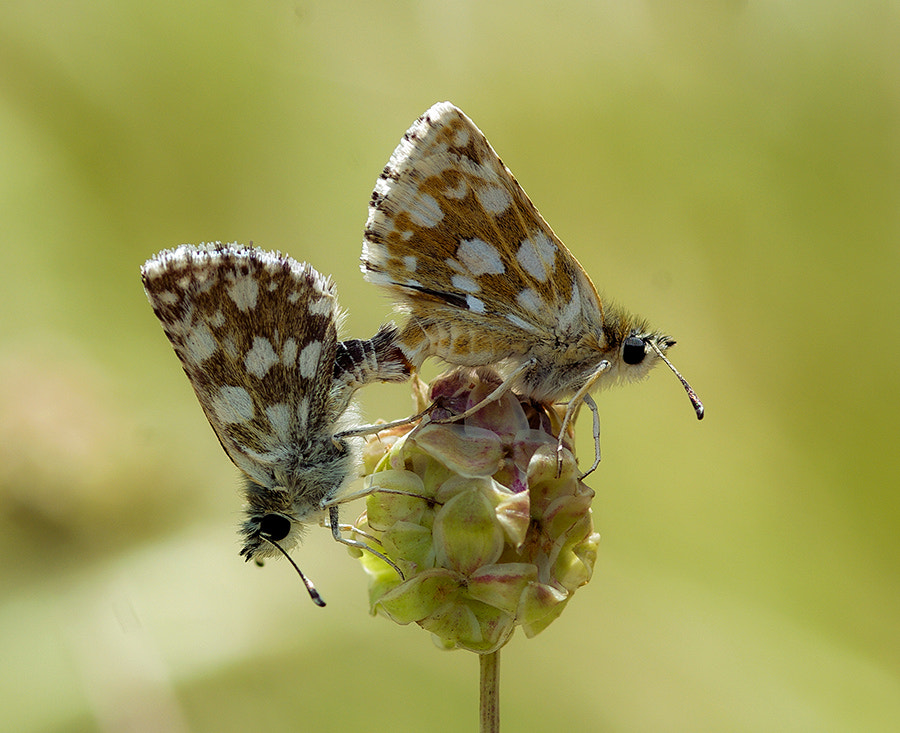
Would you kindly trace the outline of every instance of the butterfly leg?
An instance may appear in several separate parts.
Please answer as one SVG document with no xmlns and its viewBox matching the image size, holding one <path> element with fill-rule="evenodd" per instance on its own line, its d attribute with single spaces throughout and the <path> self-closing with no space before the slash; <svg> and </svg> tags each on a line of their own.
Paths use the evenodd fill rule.
<svg viewBox="0 0 900 733">
<path fill-rule="evenodd" d="M 333 438 L 336 440 L 347 437 L 356 437 L 374 434 L 415 422 L 425 417 L 437 406 L 433 404 L 424 410 L 416 414 L 406 418 L 390 422 L 360 426 L 346 430 L 336 434 Z"/>
<path fill-rule="evenodd" d="M 596 468 L 600 460 L 599 437 L 599 414 L 595 403 L 589 393 L 594 384 L 601 375 L 609 369 L 611 365 L 608 361 L 602 360 L 597 368 L 573 396 L 569 402 L 566 411 L 559 433 L 559 440 L 557 449 L 558 459 L 558 476 L 561 472 L 562 466 L 563 436 L 569 425 L 573 420 L 582 402 L 586 402 L 593 412 L 594 418 L 595 461 L 591 468 L 583 475 L 586 476 Z"/>
<path fill-rule="evenodd" d="M 584 401 L 592 411 L 593 421 L 593 433 L 595 452 L 594 462 L 588 470 L 579 477 L 579 480 L 583 480 L 597 468 L 601 460 L 600 441 L 600 415 L 596 403 L 590 395 L 586 393 Z"/>
<path fill-rule="evenodd" d="M 476 404 L 463 412 L 446 418 L 436 419 L 430 421 L 434 423 L 439 424 L 453 423 L 466 418 L 476 413 L 482 409 L 487 405 L 501 398 L 506 392 L 510 390 L 513 383 L 520 375 L 536 363 L 536 359 L 529 359 L 514 370 L 505 378 L 503 382 L 484 398 Z"/>
<path fill-rule="evenodd" d="M 329 524 L 331 528 L 333 537 L 336 541 L 349 546 L 369 552 L 385 562 L 396 571 L 401 580 L 405 580 L 405 576 L 397 565 L 382 553 L 374 549 L 362 542 L 345 538 L 341 534 L 341 525 L 339 519 L 339 511 L 337 505 L 332 505 L 328 507 L 329 513 Z"/>
<path fill-rule="evenodd" d="M 367 487 L 349 494 L 341 495 L 339 498 L 325 504 L 326 507 L 346 503 L 357 499 L 366 497 L 374 493 L 381 493 L 408 496 L 421 499 L 427 502 L 436 503 L 433 498 L 423 495 L 411 492 L 369 485 Z"/>
<path fill-rule="evenodd" d="M 340 532 L 353 532 L 369 540 L 378 544 L 382 544 L 377 538 L 360 529 L 354 525 L 342 523 L 338 525 Z"/>
</svg>

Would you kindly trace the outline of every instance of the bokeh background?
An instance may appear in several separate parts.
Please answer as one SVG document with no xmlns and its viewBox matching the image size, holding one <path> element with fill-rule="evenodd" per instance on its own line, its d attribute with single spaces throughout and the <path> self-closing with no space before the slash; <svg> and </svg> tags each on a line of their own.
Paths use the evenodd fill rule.
<svg viewBox="0 0 900 733">
<path fill-rule="evenodd" d="M 432 103 L 450 98 L 474 119 L 602 291 L 678 337 L 673 359 L 707 404 L 707 418 L 698 424 L 677 381 L 661 367 L 644 383 L 601 394 L 604 461 L 589 482 L 596 491 L 595 522 L 603 537 L 595 576 L 549 629 L 531 641 L 518 634 L 502 653 L 502 721 L 507 730 L 710 731 L 891 731 L 900 728 L 900 501 L 898 493 L 898 318 L 900 314 L 900 10 L 895 2 L 778 0 L 664 2 L 204 2 L 104 1 L 0 4 L 0 701 L 4 729 L 18 731 L 473 730 L 477 723 L 477 658 L 437 651 L 424 632 L 367 615 L 365 578 L 357 562 L 317 527 L 295 556 L 329 602 L 316 609 L 285 562 L 251 567 L 238 558 L 239 485 L 143 295 L 138 268 L 153 252 L 184 242 L 235 240 L 279 248 L 334 275 L 348 316 L 345 335 L 369 336 L 391 309 L 357 269 L 370 188 L 406 127 Z M 367 388 L 361 397 L 367 417 L 401 418 L 410 408 L 406 387 Z M 580 421 L 580 453 L 590 455 L 590 418 Z"/>
</svg>

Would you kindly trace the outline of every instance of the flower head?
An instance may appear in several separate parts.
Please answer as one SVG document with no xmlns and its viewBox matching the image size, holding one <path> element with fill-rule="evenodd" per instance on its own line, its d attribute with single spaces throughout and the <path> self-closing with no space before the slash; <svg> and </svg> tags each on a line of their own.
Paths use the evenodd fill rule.
<svg viewBox="0 0 900 733">
<path fill-rule="evenodd" d="M 502 647 L 519 624 L 530 638 L 541 631 L 560 614 L 574 591 L 590 580 L 600 537 L 593 529 L 590 506 L 594 493 L 580 481 L 568 434 L 559 464 L 557 454 L 559 413 L 508 392 L 461 422 L 437 423 L 433 421 L 461 412 L 482 401 L 501 382 L 492 370 L 454 370 L 431 385 L 431 397 L 439 406 L 424 424 L 405 426 L 372 438 L 366 448 L 367 508 L 357 527 L 381 543 L 383 552 L 403 570 L 405 580 L 380 559 L 366 552 L 360 557 L 370 577 L 370 608 L 402 624 L 414 622 L 432 633 L 439 646 L 489 653 Z"/>
</svg>

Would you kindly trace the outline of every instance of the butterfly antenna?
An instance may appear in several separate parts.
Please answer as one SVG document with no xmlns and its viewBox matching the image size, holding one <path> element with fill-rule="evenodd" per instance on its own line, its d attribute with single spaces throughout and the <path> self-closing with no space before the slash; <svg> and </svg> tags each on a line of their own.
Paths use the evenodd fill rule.
<svg viewBox="0 0 900 733">
<path fill-rule="evenodd" d="M 314 585 L 302 572 L 297 564 L 291 557 L 276 541 L 269 539 L 262 535 L 258 536 L 273 546 L 287 558 L 298 574 L 306 587 L 312 600 L 317 606 L 322 607 L 326 605 L 324 601 L 316 589 Z"/>
<path fill-rule="evenodd" d="M 687 394 L 696 413 L 698 420 L 702 420 L 705 412 L 703 405 L 691 386 L 665 355 L 661 349 L 651 340 L 647 340 L 651 346 L 672 371 L 681 382 Z"/>
</svg>

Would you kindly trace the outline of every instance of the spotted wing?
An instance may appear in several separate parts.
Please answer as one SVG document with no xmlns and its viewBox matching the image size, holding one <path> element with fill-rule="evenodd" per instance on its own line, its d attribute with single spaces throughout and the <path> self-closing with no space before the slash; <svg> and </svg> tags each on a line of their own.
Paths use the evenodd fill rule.
<svg viewBox="0 0 900 733">
<path fill-rule="evenodd" d="M 482 338 L 476 361 L 484 363 L 527 352 L 534 341 L 552 340 L 562 333 L 567 341 L 577 339 L 587 324 L 602 324 L 599 296 L 582 268 L 552 231 L 473 121 L 447 101 L 433 106 L 408 129 L 377 182 L 370 205 L 362 256 L 362 270 L 369 281 L 387 287 L 421 325 L 450 322 L 475 335 L 495 334 L 493 339 Z M 466 363 L 446 353 L 437 354 L 454 363 Z"/>
<path fill-rule="evenodd" d="M 337 325 L 340 315 L 333 283 L 310 266 L 281 255 L 256 248 L 216 244 L 196 246 L 186 245 L 162 252 L 146 262 L 142 269 L 144 286 L 152 306 L 176 352 L 207 417 L 229 457 L 251 479 L 264 486 L 271 485 L 273 468 L 292 469 L 300 462 L 311 441 L 330 439 L 338 414 L 334 414 L 331 392 L 337 343 Z"/>
</svg>

